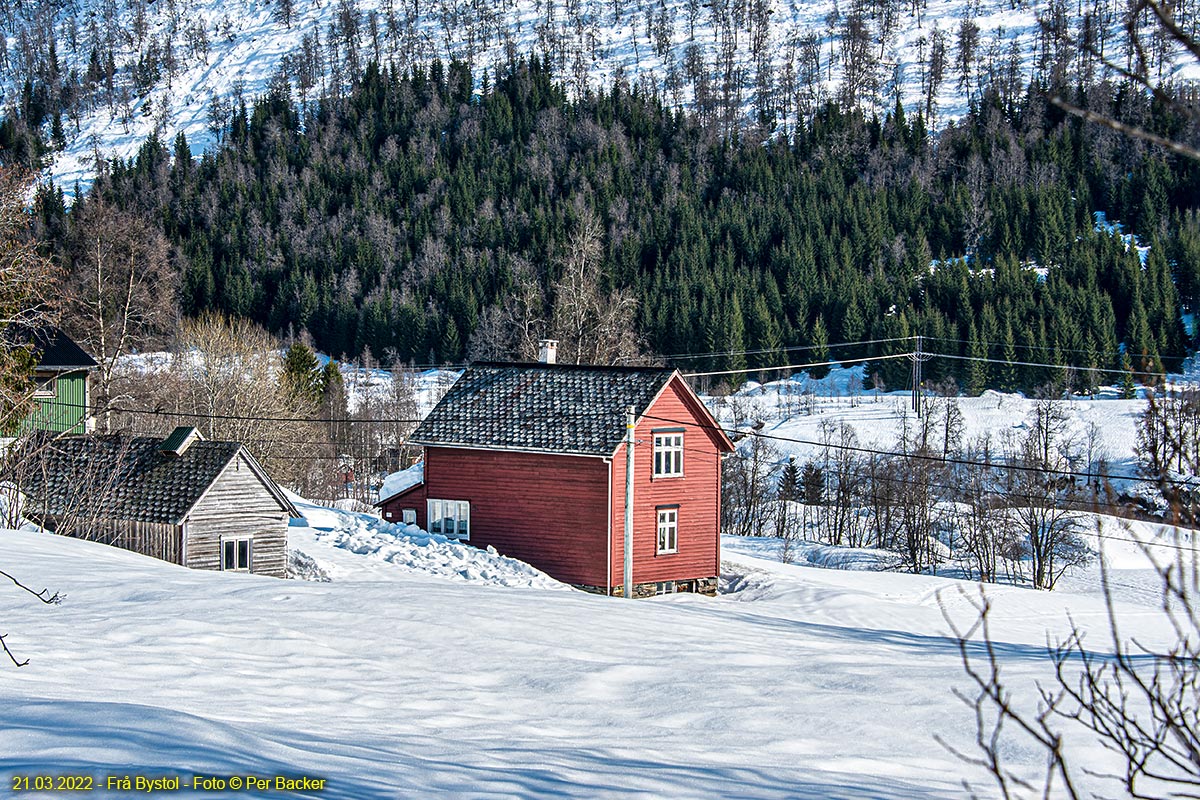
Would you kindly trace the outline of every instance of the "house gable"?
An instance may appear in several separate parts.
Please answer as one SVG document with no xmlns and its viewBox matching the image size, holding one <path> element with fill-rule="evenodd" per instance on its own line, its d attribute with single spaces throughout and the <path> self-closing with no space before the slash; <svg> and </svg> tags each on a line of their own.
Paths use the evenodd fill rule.
<svg viewBox="0 0 1200 800">
<path fill-rule="evenodd" d="M 702 431 L 710 440 L 718 452 L 731 453 L 736 449 L 731 440 L 704 404 L 683 378 L 681 374 L 676 371 L 646 409 L 639 415 L 638 424 L 645 421 L 656 427 L 665 427 L 672 424 L 681 425 L 693 425 Z M 680 414 L 678 408 L 663 408 L 659 401 L 667 394 L 673 392 L 684 407 L 685 414 Z"/>
</svg>

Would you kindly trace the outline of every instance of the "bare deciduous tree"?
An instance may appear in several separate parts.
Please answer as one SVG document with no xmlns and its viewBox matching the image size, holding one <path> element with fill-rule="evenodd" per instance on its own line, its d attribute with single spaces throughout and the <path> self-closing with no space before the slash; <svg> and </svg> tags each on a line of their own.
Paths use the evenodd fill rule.
<svg viewBox="0 0 1200 800">
<path fill-rule="evenodd" d="M 965 626 L 943 607 L 943 613 L 956 636 L 961 659 L 973 690 L 955 693 L 972 709 L 976 720 L 978 756 L 945 745 L 963 759 L 986 769 L 1005 798 L 1065 796 L 1073 799 L 1110 795 L 1117 785 L 1133 798 L 1196 797 L 1200 787 L 1200 686 L 1195 665 L 1200 661 L 1200 610 L 1194 601 L 1200 588 L 1197 554 L 1187 533 L 1181 533 L 1174 544 L 1160 541 L 1140 544 L 1161 581 L 1161 612 L 1171 634 L 1166 644 L 1154 647 L 1128 635 L 1120 623 L 1108 571 L 1101 560 L 1101 584 L 1108 614 L 1105 640 L 1085 642 L 1085 630 L 1074 624 L 1064 638 L 1046 649 L 1046 660 L 1054 669 L 1054 680 L 1038 687 L 1034 710 L 1003 679 L 998 645 L 989 622 L 993 604 L 985 594 L 970 600 L 976 618 Z M 1045 753 L 1045 772 L 1037 782 L 1019 776 L 1005 760 L 1016 739 Z M 1074 764 L 1067 744 L 1079 740 L 1100 745 L 1116 758 L 1110 772 Z M 1083 786 L 1084 779 L 1107 784 L 1100 795 Z"/>
<path fill-rule="evenodd" d="M 634 321 L 637 300 L 628 291 L 616 289 L 606 293 L 601 286 L 602 229 L 599 222 L 590 213 L 586 212 L 570 242 L 561 280 L 556 283 L 553 290 L 554 301 L 549 334 L 560 341 L 559 355 L 562 361 L 586 364 L 612 364 L 632 360 L 640 354 Z"/>
<path fill-rule="evenodd" d="M 30 219 L 25 203 L 31 179 L 10 169 L 0 168 L 0 432 L 15 431 L 27 413 L 34 389 L 32 374 L 35 361 L 24 332 L 41 327 L 53 321 L 53 314 L 48 302 L 55 272 L 50 262 L 38 253 L 28 234 Z M 0 524 L 12 528 L 20 505 L 12 478 L 12 445 L 0 456 L 0 511 L 5 517 Z M 44 603 L 55 604 L 61 601 L 60 594 L 32 590 L 8 572 L 0 571 L 0 576 Z M 19 660 L 6 642 L 7 634 L 0 634 L 0 646 L 15 666 L 25 666 L 29 660 Z"/>
<path fill-rule="evenodd" d="M 1006 519 L 1014 534 L 1027 545 L 1031 561 L 1032 582 L 1035 588 L 1052 589 L 1060 576 L 1071 566 L 1087 563 L 1091 557 L 1091 551 L 1078 535 L 1080 524 L 1079 513 L 1071 507 L 1076 503 L 1077 487 L 1069 474 L 1078 456 L 1077 443 L 1069 434 L 1067 416 L 1059 400 L 1044 396 L 1036 401 L 1029 416 L 1027 433 L 1011 448 L 1004 490 L 1006 495 Z"/>
<path fill-rule="evenodd" d="M 105 430 L 111 430 L 111 415 L 107 407 L 114 401 L 113 381 L 120 358 L 134 349 L 163 337 L 175 321 L 178 274 L 171 261 L 169 247 L 161 231 L 133 215 L 110 207 L 101 200 L 91 200 L 79 211 L 70 266 L 64 286 L 66 324 L 100 365 L 96 373 L 96 402 Z"/>
<path fill-rule="evenodd" d="M 29 235 L 30 219 L 25 203 L 31 179 L 12 169 L 0 168 L 0 432 L 13 431 L 24 418 L 32 398 L 34 357 L 26 333 L 55 321 L 54 311 L 49 302 L 56 273 L 50 261 L 37 252 L 35 244 Z"/>
<path fill-rule="evenodd" d="M 281 381 L 282 358 L 278 341 L 251 321 L 210 314 L 182 323 L 175 350 L 168 366 L 146 372 L 121 371 L 117 385 L 132 399 L 138 411 L 128 414 L 115 410 L 112 425 L 160 435 L 177 425 L 194 425 L 209 439 L 242 442 L 275 478 L 291 485 L 296 472 L 305 468 L 303 457 L 324 433 L 313 421 L 316 406 L 288 391 Z M 148 414 L 141 409 L 155 409 Z"/>
<path fill-rule="evenodd" d="M 1200 109 L 1193 103 L 1184 102 L 1171 90 L 1160 69 L 1156 75 L 1152 69 L 1140 23 L 1141 17 L 1150 16 L 1154 23 L 1150 39 L 1170 51 L 1181 50 L 1200 65 L 1200 43 L 1192 32 L 1188 32 L 1176 17 L 1177 5 L 1159 0 L 1134 0 L 1126 12 L 1126 31 L 1129 41 L 1130 65 L 1122 65 L 1105 56 L 1102 41 L 1079 41 L 1067 34 L 1059 33 L 1065 44 L 1082 50 L 1110 71 L 1153 95 L 1159 103 L 1178 112 L 1191 125 L 1172 136 L 1164 136 L 1141 125 L 1123 122 L 1110 113 L 1080 106 L 1060 95 L 1051 96 L 1050 101 L 1061 109 L 1084 120 L 1104 126 L 1125 136 L 1152 143 L 1189 158 L 1200 160 Z"/>
</svg>

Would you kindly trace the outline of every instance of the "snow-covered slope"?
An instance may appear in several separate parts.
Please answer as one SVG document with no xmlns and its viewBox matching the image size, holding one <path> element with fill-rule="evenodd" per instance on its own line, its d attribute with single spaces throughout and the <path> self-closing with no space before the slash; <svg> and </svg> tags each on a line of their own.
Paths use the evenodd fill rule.
<svg viewBox="0 0 1200 800">
<path fill-rule="evenodd" d="M 750 381 L 732 395 L 707 401 L 717 416 L 727 426 L 762 421 L 761 431 L 781 452 L 781 462 L 792 454 L 802 461 L 819 453 L 830 426 L 849 424 L 861 445 L 893 451 L 903 425 L 915 425 L 908 392 L 879 393 L 861 390 L 861 368 L 835 368 L 824 380 L 812 381 L 804 373 L 763 384 Z M 1064 437 L 1093 449 L 1093 460 L 1105 459 L 1114 476 L 1136 476 L 1135 450 L 1137 421 L 1146 408 L 1146 398 L 1123 400 L 1114 387 L 1102 387 L 1095 397 L 1071 397 L 1059 407 L 1068 420 Z M 961 442 L 965 445 L 987 438 L 993 450 L 1000 451 L 1007 436 L 1024 436 L 1035 401 L 1018 394 L 988 390 L 980 396 L 954 398 L 962 415 Z M 1174 385 L 1191 385 L 1198 377 L 1193 373 L 1174 377 Z"/>
<path fill-rule="evenodd" d="M 955 645 L 947 636 L 938 597 L 958 620 L 970 616 L 957 582 L 932 577 L 803 569 L 727 552 L 727 585 L 740 581 L 745 590 L 716 599 L 681 595 L 634 603 L 577 593 L 454 582 L 380 565 L 324 584 L 191 571 L 98 544 L 33 533 L 0 531 L 0 564 L 30 583 L 67 593 L 62 606 L 41 606 L 11 589 L 0 590 L 0 615 L 10 645 L 32 664 L 21 669 L 1 664 L 0 775 L 28 774 L 309 775 L 329 780 L 321 797 L 361 800 L 402 796 L 613 797 L 961 798 L 964 777 L 992 796 L 987 780 L 934 743 L 934 733 L 969 751 L 974 718 L 950 693 L 964 681 Z M 1025 699 L 1033 681 L 1050 673 L 1043 652 L 1047 632 L 1062 633 L 1067 610 L 1084 626 L 1102 626 L 1105 608 L 1094 597 L 989 586 L 1004 674 Z M 1123 603 L 1118 610 L 1150 646 L 1167 632 L 1149 607 Z M 1112 767 L 1111 754 L 1069 737 L 1068 750 L 1092 768 Z M 1043 766 L 1037 752 L 1016 745 L 1007 753 L 1027 776 Z"/>
<path fill-rule="evenodd" d="M 111 51 L 115 75 L 83 88 L 87 110 L 64 124 L 68 144 L 49 172 L 69 194 L 75 182 L 89 184 L 95 154 L 129 157 L 155 129 L 167 141 L 183 130 L 197 153 L 214 143 L 211 109 L 263 94 L 274 75 L 286 66 L 298 95 L 301 74 L 310 99 L 372 60 L 400 65 L 458 58 L 478 72 L 527 53 L 549 54 L 559 74 L 576 91 L 581 84 L 608 85 L 618 76 L 653 87 L 671 104 L 691 105 L 699 90 L 719 99 L 728 76 L 732 104 L 750 118 L 756 105 L 774 107 L 785 126 L 800 97 L 810 103 L 834 95 L 842 82 L 846 23 L 852 8 L 831 0 L 698 3 L 694 0 L 582 0 L 564 3 L 506 0 L 489 5 L 446 0 L 428 3 L 373 0 L 132 0 L 122 3 L 81 0 L 73 4 L 19 3 L 0 16 L 8 59 L 0 59 L 0 109 L 18 103 L 25 81 L 35 70 L 63 81 L 72 71 L 84 83 L 90 70 L 105 66 Z M 910 108 L 920 103 L 929 59 L 940 36 L 946 68 L 937 99 L 943 119 L 963 114 L 969 93 L 1004 73 L 1010 60 L 1028 78 L 1035 56 L 1038 6 L 999 0 L 931 0 L 921 3 L 864 5 L 867 53 L 877 62 L 875 88 L 858 94 L 858 102 L 885 112 L 899 95 Z M 975 25 L 978 41 L 965 82 L 955 68 L 961 21 Z M 55 42 L 56 70 L 47 65 L 46 42 Z"/>
</svg>

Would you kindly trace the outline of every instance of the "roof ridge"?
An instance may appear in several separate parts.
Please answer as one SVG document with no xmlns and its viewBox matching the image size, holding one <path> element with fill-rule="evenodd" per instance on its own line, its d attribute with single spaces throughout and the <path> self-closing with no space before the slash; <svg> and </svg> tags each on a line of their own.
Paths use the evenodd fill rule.
<svg viewBox="0 0 1200 800">
<path fill-rule="evenodd" d="M 676 368 L 664 366 L 606 365 L 530 362 L 475 361 L 468 365 L 468 369 L 477 367 L 498 368 L 520 368 L 527 369 L 534 368 L 550 370 L 561 370 L 621 372 L 657 372 L 667 374 L 673 373 Z"/>
</svg>

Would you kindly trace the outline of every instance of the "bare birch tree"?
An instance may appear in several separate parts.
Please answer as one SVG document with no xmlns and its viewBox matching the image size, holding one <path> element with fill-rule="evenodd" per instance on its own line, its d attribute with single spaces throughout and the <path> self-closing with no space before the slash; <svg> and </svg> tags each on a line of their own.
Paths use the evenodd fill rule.
<svg viewBox="0 0 1200 800">
<path fill-rule="evenodd" d="M 560 342 L 559 357 L 566 362 L 585 364 L 611 364 L 632 360 L 641 353 L 633 319 L 637 301 L 629 291 L 614 289 L 606 294 L 601 287 L 602 229 L 600 224 L 590 212 L 586 212 L 570 242 L 563 264 L 562 278 L 553 286 L 554 303 L 550 329 L 551 336 Z"/>
<path fill-rule="evenodd" d="M 95 401 L 104 430 L 112 430 L 109 407 L 115 401 L 113 383 L 120 358 L 132 350 L 164 336 L 176 320 L 177 310 L 178 274 L 171 261 L 169 247 L 161 231 L 133 215 L 113 208 L 99 200 L 91 200 L 81 209 L 76 223 L 74 247 L 64 289 L 66 324 L 100 365 L 95 374 L 97 391 Z"/>
<path fill-rule="evenodd" d="M 34 389 L 32 378 L 35 361 L 27 332 L 55 322 L 54 310 L 50 303 L 56 272 L 51 262 L 39 253 L 29 233 L 31 219 L 25 203 L 31 179 L 12 169 L 0 168 L 0 434 L 13 432 L 23 419 L 29 407 Z"/>
</svg>

